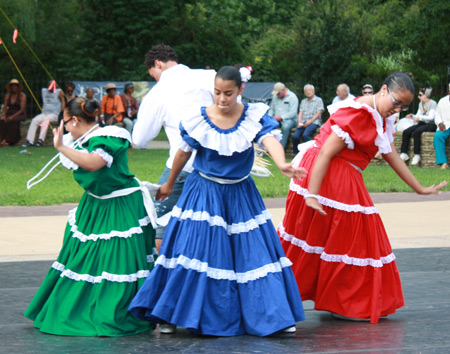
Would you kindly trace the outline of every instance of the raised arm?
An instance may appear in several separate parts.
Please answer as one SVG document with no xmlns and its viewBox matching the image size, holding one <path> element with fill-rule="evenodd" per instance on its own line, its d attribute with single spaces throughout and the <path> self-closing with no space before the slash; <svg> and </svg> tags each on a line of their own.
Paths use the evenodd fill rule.
<svg viewBox="0 0 450 354">
<path fill-rule="evenodd" d="M 64 132 L 64 127 L 63 129 L 64 122 L 62 119 L 59 128 L 53 128 L 54 140 L 54 147 L 60 152 L 80 167 L 88 171 L 93 172 L 99 170 L 107 164 L 105 160 L 96 153 L 83 153 L 67 146 L 63 145 L 62 139 Z"/>
</svg>

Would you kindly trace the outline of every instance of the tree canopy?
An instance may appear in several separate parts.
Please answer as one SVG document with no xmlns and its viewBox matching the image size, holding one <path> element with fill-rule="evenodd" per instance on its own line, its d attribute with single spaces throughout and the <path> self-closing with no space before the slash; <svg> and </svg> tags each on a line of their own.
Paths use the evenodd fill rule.
<svg viewBox="0 0 450 354">
<path fill-rule="evenodd" d="M 379 87 L 386 76 L 396 70 L 410 72 L 417 86 L 431 85 L 438 95 L 443 95 L 448 81 L 447 72 L 450 61 L 450 2 L 438 0 L 167 0 L 161 2 L 146 0 L 0 0 L 0 35 L 4 45 L 0 46 L 0 72 L 4 82 L 19 75 L 6 51 L 8 49 L 26 79 L 49 79 L 39 59 L 53 76 L 61 80 L 148 80 L 149 76 L 143 62 L 144 55 L 152 45 L 162 43 L 171 45 L 177 52 L 182 63 L 194 68 L 201 68 L 207 65 L 217 69 L 221 66 L 242 63 L 254 67 L 253 81 L 282 81 L 301 94 L 304 83 L 313 83 L 319 95 L 329 102 L 340 82 L 347 82 L 355 94 L 359 94 L 361 86 L 367 82 Z M 22 37 L 13 45 L 12 34 L 16 27 Z"/>
</svg>

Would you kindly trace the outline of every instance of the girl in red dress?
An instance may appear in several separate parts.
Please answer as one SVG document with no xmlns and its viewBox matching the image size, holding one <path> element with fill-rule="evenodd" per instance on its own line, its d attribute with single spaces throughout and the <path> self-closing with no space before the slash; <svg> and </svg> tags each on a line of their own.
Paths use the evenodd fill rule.
<svg viewBox="0 0 450 354">
<path fill-rule="evenodd" d="M 331 116 L 321 129 L 320 135 L 303 148 L 293 161 L 293 165 L 306 168 L 309 172 L 308 176 L 300 180 L 292 179 L 286 207 L 286 214 L 278 230 L 287 257 L 294 263 L 292 267 L 297 280 L 302 299 L 315 301 L 315 309 L 329 311 L 337 317 L 356 320 L 368 320 L 372 323 L 377 323 L 379 318 L 391 314 L 404 305 L 403 295 L 397 265 L 384 226 L 365 186 L 361 173 L 379 150 L 384 158 L 400 177 L 419 194 L 437 193 L 447 182 L 443 182 L 436 186 L 425 187 L 420 184 L 400 158 L 393 144 L 395 113 L 407 109 L 414 96 L 414 87 L 410 77 L 398 71 L 387 78 L 377 94 L 340 102 L 328 107 Z"/>
</svg>

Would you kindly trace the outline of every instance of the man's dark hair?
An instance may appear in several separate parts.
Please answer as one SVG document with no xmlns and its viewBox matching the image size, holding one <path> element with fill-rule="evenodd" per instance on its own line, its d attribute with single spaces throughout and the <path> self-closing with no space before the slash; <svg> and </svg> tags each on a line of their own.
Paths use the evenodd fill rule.
<svg viewBox="0 0 450 354">
<path fill-rule="evenodd" d="M 144 63 L 147 67 L 149 69 L 155 66 L 155 60 L 161 61 L 165 63 L 169 61 L 174 61 L 178 63 L 178 58 L 176 53 L 173 48 L 167 45 L 163 44 L 155 45 L 146 53 Z"/>
</svg>

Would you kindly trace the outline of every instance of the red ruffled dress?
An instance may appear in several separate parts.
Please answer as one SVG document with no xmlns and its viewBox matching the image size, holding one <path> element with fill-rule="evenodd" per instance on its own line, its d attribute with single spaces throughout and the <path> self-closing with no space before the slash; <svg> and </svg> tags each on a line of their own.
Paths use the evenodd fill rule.
<svg viewBox="0 0 450 354">
<path fill-rule="evenodd" d="M 391 314 L 404 305 L 404 301 L 399 274 L 388 238 L 379 214 L 373 203 L 365 186 L 361 171 L 365 169 L 378 150 L 382 153 L 390 153 L 394 132 L 394 117 L 383 119 L 378 112 L 369 106 L 355 101 L 349 100 L 328 107 L 331 116 L 321 129 L 320 134 L 308 146 L 301 150 L 293 162 L 294 166 L 302 166 L 309 171 L 309 175 L 301 180 L 291 180 L 284 219 L 277 229 L 287 257 L 294 263 L 292 267 L 303 300 L 315 300 L 315 309 L 328 311 L 349 317 L 369 319 L 371 323 L 377 323 L 379 318 Z M 304 195 L 308 193 L 307 189 L 311 172 L 321 147 L 332 132 L 344 140 L 347 145 L 330 163 L 319 192 L 319 201 L 328 215 L 322 216 L 305 205 Z"/>
</svg>

